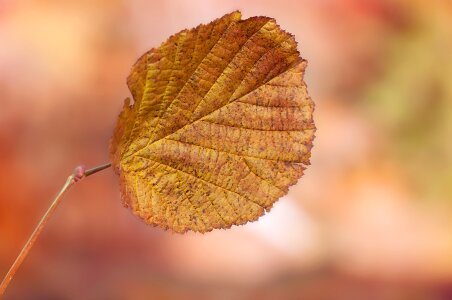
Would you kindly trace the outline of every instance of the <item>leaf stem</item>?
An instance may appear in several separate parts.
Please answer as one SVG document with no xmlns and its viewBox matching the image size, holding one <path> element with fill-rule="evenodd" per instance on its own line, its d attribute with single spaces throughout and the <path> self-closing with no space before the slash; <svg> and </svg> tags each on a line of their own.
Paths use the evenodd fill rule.
<svg viewBox="0 0 452 300">
<path fill-rule="evenodd" d="M 84 177 L 87 177 L 96 173 L 103 170 L 108 168 L 111 167 L 111 163 L 106 163 L 106 164 L 95 167 L 91 169 L 86 170 L 84 173 Z"/>
<path fill-rule="evenodd" d="M 6 275 L 0 285 L 0 297 L 2 297 L 6 289 L 11 281 L 13 277 L 28 254 L 34 244 L 36 240 L 47 223 L 49 218 L 54 212 L 56 208 L 59 204 L 64 194 L 77 182 L 84 178 L 110 167 L 112 165 L 109 163 L 90 169 L 86 170 L 81 166 L 77 167 L 74 171 L 67 179 L 65 183 L 47 210 L 36 227 L 14 262 Z"/>
</svg>

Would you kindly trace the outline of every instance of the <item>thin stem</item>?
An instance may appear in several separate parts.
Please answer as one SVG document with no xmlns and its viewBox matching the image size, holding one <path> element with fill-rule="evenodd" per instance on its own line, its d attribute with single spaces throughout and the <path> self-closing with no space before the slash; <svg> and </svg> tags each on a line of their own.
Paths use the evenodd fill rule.
<svg viewBox="0 0 452 300">
<path fill-rule="evenodd" d="M 111 165 L 111 163 L 109 163 L 95 167 L 91 169 L 86 170 L 84 173 L 84 177 L 87 177 L 105 169 L 109 168 Z"/>
<path fill-rule="evenodd" d="M 34 244 L 36 240 L 47 223 L 50 217 L 54 212 L 56 208 L 59 204 L 63 196 L 69 189 L 72 186 L 77 182 L 84 178 L 94 174 L 107 168 L 112 164 L 108 163 L 85 171 L 83 167 L 77 167 L 74 171 L 67 179 L 65 183 L 57 195 L 36 227 L 14 262 L 6 275 L 0 285 L 0 297 L 2 297 L 6 289 L 11 281 L 13 277 L 28 254 Z"/>
</svg>

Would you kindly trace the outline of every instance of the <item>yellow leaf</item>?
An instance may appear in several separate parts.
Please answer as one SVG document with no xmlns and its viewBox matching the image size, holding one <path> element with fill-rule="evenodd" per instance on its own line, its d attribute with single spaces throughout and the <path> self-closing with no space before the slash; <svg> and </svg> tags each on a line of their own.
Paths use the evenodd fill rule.
<svg viewBox="0 0 452 300">
<path fill-rule="evenodd" d="M 206 232 L 216 228 L 225 228 L 257 219 L 300 178 L 309 160 L 315 129 L 312 117 L 314 105 L 307 92 L 303 78 L 306 62 L 300 56 L 293 36 L 279 28 L 274 19 L 256 16 L 242 21 L 240 12 L 233 12 L 208 24 L 180 32 L 172 36 L 159 47 L 144 54 L 132 68 L 128 83 L 135 102 L 131 106 L 128 98 L 118 121 L 110 147 L 113 165 L 120 178 L 123 202 L 148 223 L 177 232 L 193 231 Z"/>
</svg>

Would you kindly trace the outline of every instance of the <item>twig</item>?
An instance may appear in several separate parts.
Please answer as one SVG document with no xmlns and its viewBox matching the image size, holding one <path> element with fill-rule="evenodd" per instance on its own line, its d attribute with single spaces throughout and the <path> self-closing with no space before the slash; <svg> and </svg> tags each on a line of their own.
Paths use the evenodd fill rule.
<svg viewBox="0 0 452 300">
<path fill-rule="evenodd" d="M 11 281 L 13 277 L 28 254 L 33 245 L 38 237 L 45 226 L 48 220 L 53 213 L 60 202 L 64 194 L 76 183 L 84 178 L 110 167 L 112 165 L 109 163 L 91 169 L 85 170 L 83 166 L 76 167 L 73 173 L 68 178 L 56 197 L 51 204 L 31 235 L 14 262 L 6 275 L 0 285 L 0 297 L 2 297 L 6 289 Z"/>
</svg>

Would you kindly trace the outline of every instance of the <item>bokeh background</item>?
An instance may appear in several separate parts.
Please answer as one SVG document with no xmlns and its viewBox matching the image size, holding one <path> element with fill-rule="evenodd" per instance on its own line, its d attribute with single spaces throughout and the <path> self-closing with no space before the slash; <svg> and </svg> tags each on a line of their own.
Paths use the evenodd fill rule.
<svg viewBox="0 0 452 300">
<path fill-rule="evenodd" d="M 110 169 L 81 182 L 66 197 L 8 289 L 5 299 L 382 299 L 452 299 L 452 3 L 446 0 L 360 0 L 160 1 L 128 0 L 32 1 L 0 0 L 0 278 L 5 273 L 55 194 L 76 165 L 82 164 L 91 167 L 108 161 L 108 142 L 123 101 L 130 94 L 124 82 L 131 66 L 141 54 L 164 41 L 171 34 L 209 21 L 239 8 L 245 18 L 256 15 L 273 16 L 282 27 L 296 36 L 302 56 L 309 61 L 306 77 L 310 93 L 316 104 L 315 120 L 318 129 L 310 165 L 305 175 L 271 211 L 257 222 L 203 235 L 191 233 L 178 235 L 147 226 L 121 205 L 117 178 Z"/>
</svg>

